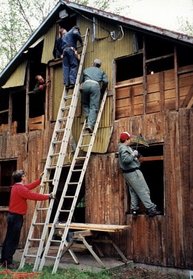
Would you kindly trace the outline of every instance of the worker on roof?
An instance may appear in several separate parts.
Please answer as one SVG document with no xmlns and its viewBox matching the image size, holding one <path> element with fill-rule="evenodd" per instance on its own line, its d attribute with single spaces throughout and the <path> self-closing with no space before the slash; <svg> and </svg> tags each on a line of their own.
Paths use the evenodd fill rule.
<svg viewBox="0 0 193 279">
<path fill-rule="evenodd" d="M 133 150 L 130 146 L 131 142 L 131 134 L 127 132 L 122 132 L 120 135 L 120 141 L 118 145 L 118 149 L 119 163 L 121 169 L 130 193 L 131 201 L 130 207 L 131 211 L 130 213 L 136 216 L 139 212 L 139 202 L 141 201 L 145 207 L 147 215 L 151 217 L 161 214 L 161 212 L 157 210 L 157 206 L 151 201 L 150 195 L 150 191 L 148 186 L 140 169 L 139 154 L 137 150 Z"/>
</svg>

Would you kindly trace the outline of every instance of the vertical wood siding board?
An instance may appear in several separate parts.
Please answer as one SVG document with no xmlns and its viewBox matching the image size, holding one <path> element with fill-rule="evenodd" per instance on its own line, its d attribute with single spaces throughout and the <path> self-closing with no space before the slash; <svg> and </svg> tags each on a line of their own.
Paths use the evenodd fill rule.
<svg viewBox="0 0 193 279">
<path fill-rule="evenodd" d="M 163 111 L 164 111 L 164 74 L 165 73 L 161 72 L 159 77 L 160 79 L 159 86 L 160 84 L 160 110 Z"/>
<path fill-rule="evenodd" d="M 171 152 L 172 147 L 170 137 L 171 139 L 171 115 L 168 111 L 166 114 L 166 128 L 165 135 L 164 156 L 165 158 L 164 163 L 165 183 L 165 211 L 166 227 L 165 232 L 166 230 L 167 239 L 165 239 L 166 243 L 166 252 L 167 250 L 166 261 L 167 265 L 171 265 L 172 264 L 171 257 L 173 255 L 172 242 L 172 232 L 174 229 L 172 225 L 172 215 L 171 217 L 172 210 L 170 210 L 170 204 L 175 204 L 174 202 L 172 203 L 171 198 L 172 196 L 171 191 L 172 185 L 172 181 L 171 181 L 173 177 L 171 174 L 172 174 L 171 165 L 170 167 L 172 157 Z"/>
<path fill-rule="evenodd" d="M 182 185 L 181 178 L 181 169 L 180 160 L 179 153 L 180 155 L 179 134 L 179 117 L 178 113 L 173 112 L 168 114 L 169 118 L 167 122 L 168 143 L 167 142 L 166 147 L 165 158 L 166 166 L 165 171 L 166 169 L 166 215 L 167 223 L 166 221 L 167 231 L 167 244 L 168 264 L 177 266 L 177 262 L 179 261 L 180 257 L 181 250 L 183 245 L 181 239 L 181 235 L 180 228 L 182 225 L 180 221 L 182 203 L 181 200 L 182 194 L 181 189 Z M 175 209 L 172 209 L 174 205 L 175 205 Z M 168 149 L 167 148 L 167 144 L 168 144 Z M 167 166 L 167 162 L 169 163 Z"/>
<path fill-rule="evenodd" d="M 189 170 L 190 174 L 189 187 L 189 198 L 190 206 L 189 215 L 190 217 L 188 221 L 189 223 L 189 231 L 186 238 L 186 251 L 190 251 L 189 252 L 186 259 L 187 260 L 187 264 L 191 267 L 191 269 L 193 268 L 192 264 L 193 254 L 193 243 L 192 239 L 193 231 L 193 217 L 192 219 L 193 213 L 193 170 L 193 159 L 192 161 L 193 155 L 193 110 L 190 110 L 190 121 L 189 119 L 190 135 L 189 139 L 190 141 L 190 148 L 189 153 L 190 163 Z"/>
<path fill-rule="evenodd" d="M 191 165 L 192 157 L 190 156 L 191 152 L 191 143 L 190 139 L 191 127 L 191 121 L 190 123 L 191 115 L 190 110 L 185 109 L 181 109 L 180 112 L 180 136 L 182 149 L 181 152 L 181 160 L 183 165 L 182 176 L 182 191 L 183 205 L 183 209 L 181 217 L 182 227 L 181 237 L 183 237 L 183 245 L 181 255 L 180 259 L 181 258 L 182 259 L 181 263 L 182 267 L 193 255 L 189 254 L 189 251 L 191 251 L 190 246 L 192 236 L 192 232 L 191 229 L 193 224 L 191 210 L 191 194 L 190 190 L 191 176 L 192 170 Z"/>
<path fill-rule="evenodd" d="M 180 109 L 179 108 L 179 84 L 178 67 L 177 54 L 177 50 L 175 46 L 174 48 L 174 70 L 175 82 L 176 98 L 176 110 Z"/>
</svg>

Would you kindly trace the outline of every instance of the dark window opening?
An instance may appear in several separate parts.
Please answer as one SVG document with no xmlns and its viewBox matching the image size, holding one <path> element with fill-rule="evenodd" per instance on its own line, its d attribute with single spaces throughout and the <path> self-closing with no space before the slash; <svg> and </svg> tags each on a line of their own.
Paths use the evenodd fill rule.
<svg viewBox="0 0 193 279">
<path fill-rule="evenodd" d="M 147 63 L 147 74 L 152 74 L 157 72 L 161 72 L 166 70 L 173 69 L 174 67 L 174 60 L 173 55 L 172 57 L 168 57 L 164 59 L 162 59 L 155 61 Z"/>
<path fill-rule="evenodd" d="M 135 52 L 139 52 L 138 51 L 143 49 L 143 34 L 139 33 L 134 33 L 134 40 L 135 44 L 134 48 Z"/>
<path fill-rule="evenodd" d="M 31 49 L 30 50 L 30 79 L 29 92 L 30 90 L 29 99 L 29 117 L 31 118 L 43 115 L 45 114 L 45 99 L 46 87 L 42 90 L 38 90 L 38 83 L 36 79 L 34 78 L 38 75 L 41 75 L 46 83 L 48 77 L 46 77 L 46 65 L 40 63 L 42 54 L 43 46 L 43 41 L 42 41 L 35 47 Z"/>
<path fill-rule="evenodd" d="M 29 117 L 31 118 L 43 115 L 45 114 L 45 90 L 41 91 L 38 91 L 33 94 L 30 94 L 29 97 Z"/>
<path fill-rule="evenodd" d="M 85 204 L 84 200 L 85 194 L 85 184 L 84 179 L 81 188 L 73 215 L 72 222 L 83 223 L 85 222 Z M 54 203 L 54 206 L 51 217 L 51 222 L 53 221 L 62 193 L 68 174 L 69 170 L 69 167 L 64 167 L 61 174 L 59 183 L 56 195 L 56 199 Z M 70 198 L 65 198 L 64 201 L 62 209 L 65 210 L 69 210 L 72 204 L 72 199 Z M 77 186 L 77 184 L 72 184 L 70 188 L 69 186 L 67 191 L 66 196 L 74 196 Z M 78 182 L 81 173 L 79 172 L 73 172 L 70 182 Z M 59 222 L 66 222 L 66 221 L 68 217 L 69 213 L 61 212 L 59 216 Z M 80 166 L 77 166 L 77 169 L 80 169 Z M 52 189 L 49 190 L 52 191 Z"/>
<path fill-rule="evenodd" d="M 9 102 L 9 93 L 7 92 L 2 92 L 0 95 L 0 125 L 3 124 L 8 124 L 8 118 Z"/>
<path fill-rule="evenodd" d="M 141 167 L 140 168 L 148 185 L 150 190 L 150 194 L 152 202 L 156 204 L 158 209 L 164 214 L 164 173 L 163 168 L 164 170 L 163 159 L 163 146 L 161 145 L 153 145 L 148 147 L 140 146 L 138 148 L 139 153 L 144 157 L 144 161 L 141 163 Z M 142 208 L 142 212 L 144 212 L 144 208 L 142 204 L 141 206 Z M 133 146 L 134 149 L 137 146 Z"/>
<path fill-rule="evenodd" d="M 116 60 L 116 81 L 118 82 L 138 77 L 143 76 L 143 55 L 141 54 L 137 54 L 128 57 L 120 58 Z"/>
<path fill-rule="evenodd" d="M 146 58 L 147 59 L 149 59 L 163 56 L 167 55 L 175 53 L 174 52 L 174 47 L 172 43 L 155 37 L 147 36 L 145 39 Z"/>
<path fill-rule="evenodd" d="M 19 91 L 21 92 L 13 93 L 12 96 L 12 104 L 13 108 L 12 115 L 12 122 L 17 121 L 17 133 L 21 133 L 25 132 L 25 121 L 26 117 L 25 113 L 26 103 L 26 98 L 25 91 Z"/>
<path fill-rule="evenodd" d="M 193 49 L 189 47 L 185 46 L 178 46 L 177 50 L 178 64 L 179 67 L 193 64 Z"/>
<path fill-rule="evenodd" d="M 7 161 L 0 161 L 0 207 L 7 207 L 9 204 L 10 195 L 11 185 L 13 184 L 12 175 L 13 171 L 15 171 L 17 165 L 17 161 L 15 160 L 11 160 Z"/>
</svg>

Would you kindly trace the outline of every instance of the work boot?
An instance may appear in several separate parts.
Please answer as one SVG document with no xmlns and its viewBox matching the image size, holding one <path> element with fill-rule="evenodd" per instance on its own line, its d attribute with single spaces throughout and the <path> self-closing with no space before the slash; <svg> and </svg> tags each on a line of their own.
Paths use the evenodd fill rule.
<svg viewBox="0 0 193 279">
<path fill-rule="evenodd" d="M 153 208 L 147 209 L 147 214 L 149 217 L 153 217 L 157 215 L 160 215 L 162 213 L 156 209 L 156 207 Z"/>
<path fill-rule="evenodd" d="M 93 131 L 92 127 L 91 127 L 87 125 L 85 129 L 87 131 L 90 133 L 94 132 Z"/>
<path fill-rule="evenodd" d="M 2 263 L 2 267 L 5 267 L 7 269 L 18 269 L 19 265 L 14 263 L 7 263 L 7 261 L 5 261 Z"/>
<path fill-rule="evenodd" d="M 135 217 L 137 217 L 138 213 L 139 214 L 138 210 L 136 210 L 132 209 L 131 212 L 131 214 Z"/>
</svg>

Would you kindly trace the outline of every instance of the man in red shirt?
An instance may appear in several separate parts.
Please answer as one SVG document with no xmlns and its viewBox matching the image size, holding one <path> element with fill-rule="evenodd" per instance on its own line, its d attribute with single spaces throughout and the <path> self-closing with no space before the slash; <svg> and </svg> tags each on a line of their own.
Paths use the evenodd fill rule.
<svg viewBox="0 0 193 279">
<path fill-rule="evenodd" d="M 25 215 L 27 211 L 27 200 L 43 201 L 53 197 L 52 193 L 50 194 L 42 194 L 31 192 L 31 190 L 39 186 L 41 182 L 41 178 L 29 184 L 25 184 L 26 182 L 26 173 L 22 170 L 16 170 L 12 175 L 14 183 L 12 187 L 11 192 L 9 206 L 9 210 L 7 218 L 7 231 L 5 239 L 2 247 L 1 256 L 1 262 L 4 267 L 11 269 L 17 267 L 13 263 L 13 256 L 17 248 L 19 243 L 20 235 L 23 223 L 23 215 Z"/>
</svg>

